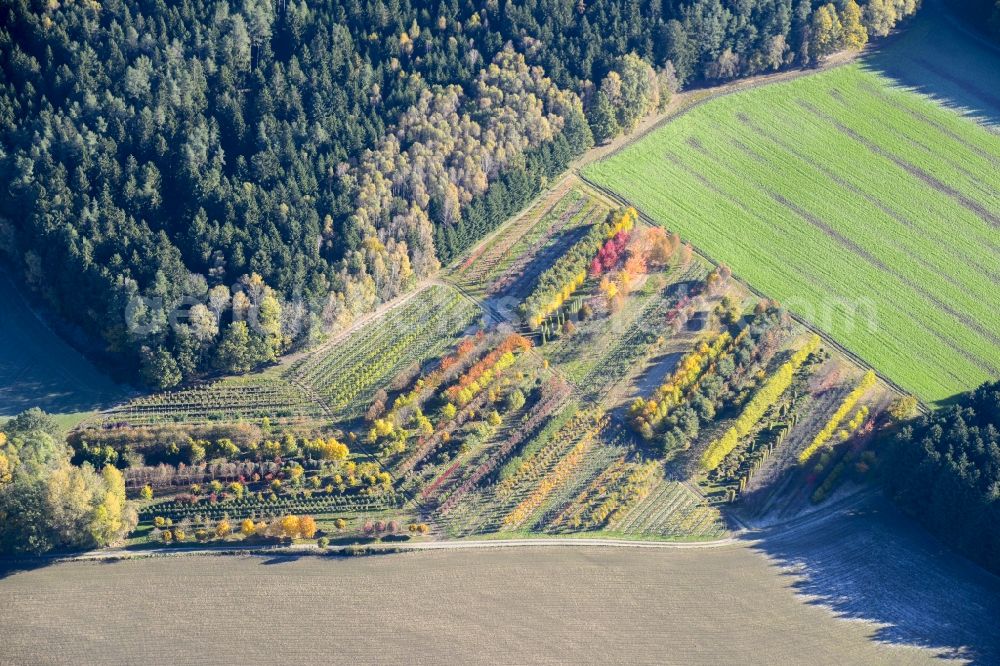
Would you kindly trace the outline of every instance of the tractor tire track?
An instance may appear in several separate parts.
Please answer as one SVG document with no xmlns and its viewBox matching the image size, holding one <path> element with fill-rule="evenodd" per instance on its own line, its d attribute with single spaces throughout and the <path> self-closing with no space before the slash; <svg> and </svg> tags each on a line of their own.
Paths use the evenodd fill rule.
<svg viewBox="0 0 1000 666">
<path fill-rule="evenodd" d="M 795 204 L 782 195 L 774 192 L 767 192 L 775 201 L 792 211 L 799 217 L 821 231 L 830 238 L 871 264 L 879 270 L 894 277 L 964 325 L 988 339 L 995 345 L 1000 346 L 1000 336 L 942 301 L 913 280 L 901 274 L 853 240 L 841 234 L 815 215 Z M 985 372 L 994 373 L 1000 369 L 989 364 L 956 345 L 949 339 L 939 335 L 928 329 L 937 338 L 964 357 L 971 363 Z"/>
<path fill-rule="evenodd" d="M 983 205 L 943 182 L 924 170 L 885 150 L 853 129 L 845 125 L 837 119 L 822 111 L 806 100 L 799 99 L 796 103 L 815 116 L 829 123 L 839 131 L 864 146 L 871 152 L 892 162 L 912 176 L 919 179 L 939 192 L 951 198 L 975 214 L 993 227 L 1000 229 L 1000 217 L 987 210 Z"/>
<path fill-rule="evenodd" d="M 951 306 L 942 301 L 913 280 L 901 274 L 853 240 L 843 235 L 818 217 L 795 204 L 780 194 L 760 187 L 761 191 L 833 240 L 886 274 L 891 275 L 971 330 L 988 339 L 995 345 L 1000 346 L 1000 336 Z M 954 341 L 929 328 L 911 314 L 908 315 L 915 325 L 926 330 L 944 345 L 964 358 L 974 366 L 988 374 L 994 374 L 1000 369 L 956 345 Z M 722 163 L 711 154 L 697 138 L 690 137 L 686 142 L 690 147 L 718 165 L 720 169 L 732 172 L 732 167 Z M 692 169 L 686 167 L 690 173 L 697 173 Z M 720 190 L 713 188 L 716 193 L 723 194 Z M 732 202 L 732 197 L 724 195 Z M 829 122 L 837 122 L 831 118 Z"/>
<path fill-rule="evenodd" d="M 738 114 L 742 116 L 741 120 L 747 127 L 810 166 L 816 169 L 840 187 L 865 200 L 880 211 L 908 229 L 916 229 L 915 225 L 907 218 L 870 193 L 865 192 L 836 173 L 828 167 L 814 160 L 773 132 L 767 130 L 751 120 L 743 114 Z M 921 257 L 903 249 L 898 248 L 925 270 L 934 274 L 959 290 L 966 288 L 952 276 L 933 267 Z M 1000 288 L 1000 277 L 987 267 L 980 266 L 984 276 Z M 991 246 L 994 255 L 1000 254 L 1000 248 Z"/>
</svg>

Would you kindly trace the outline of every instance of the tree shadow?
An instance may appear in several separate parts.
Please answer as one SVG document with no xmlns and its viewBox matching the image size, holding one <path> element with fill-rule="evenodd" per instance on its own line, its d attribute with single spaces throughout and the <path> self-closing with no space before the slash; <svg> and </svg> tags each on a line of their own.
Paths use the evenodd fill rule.
<svg viewBox="0 0 1000 666">
<path fill-rule="evenodd" d="M 883 45 L 874 49 L 861 60 L 864 66 L 891 79 L 899 85 L 925 95 L 976 120 L 1000 133 L 1000 45 L 994 44 L 967 25 L 939 0 L 926 0 L 912 21 L 902 27 L 901 33 L 891 38 Z"/>
<path fill-rule="evenodd" d="M 263 558 L 262 563 L 264 565 L 274 565 L 291 564 L 299 561 L 302 557 L 302 555 L 297 553 L 283 553 L 281 554 L 268 555 Z"/>
<path fill-rule="evenodd" d="M 546 246 L 540 249 L 530 260 L 519 275 L 508 285 L 493 295 L 494 299 L 511 298 L 523 299 L 533 291 L 541 274 L 547 269 L 567 250 L 584 237 L 592 225 L 582 225 L 568 229 L 563 229 L 556 233 Z"/>
<path fill-rule="evenodd" d="M 34 558 L 16 559 L 0 558 L 0 581 L 12 575 L 28 572 L 48 566 L 53 563 L 53 560 L 48 558 Z"/>
<path fill-rule="evenodd" d="M 826 608 L 840 619 L 874 622 L 872 640 L 890 644 L 928 648 L 943 658 L 958 658 L 981 664 L 1000 663 L 1000 579 L 948 549 L 879 495 L 857 508 L 807 520 L 797 525 L 791 523 L 750 533 L 742 537 L 752 542 L 751 547 L 765 555 L 791 579 L 791 588 L 808 599 L 808 603 Z"/>
</svg>

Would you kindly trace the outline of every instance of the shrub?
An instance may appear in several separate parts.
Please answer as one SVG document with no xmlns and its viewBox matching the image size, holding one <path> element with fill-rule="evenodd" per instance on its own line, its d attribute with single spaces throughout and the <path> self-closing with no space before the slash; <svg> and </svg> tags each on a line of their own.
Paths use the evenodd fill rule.
<svg viewBox="0 0 1000 666">
<path fill-rule="evenodd" d="M 228 519 L 224 518 L 216 525 L 215 532 L 216 536 L 220 538 L 224 538 L 228 536 L 232 533 L 232 527 Z"/>
<path fill-rule="evenodd" d="M 302 538 L 308 539 L 314 537 L 317 531 L 317 525 L 315 519 L 311 516 L 302 516 L 298 518 L 298 531 Z"/>
</svg>

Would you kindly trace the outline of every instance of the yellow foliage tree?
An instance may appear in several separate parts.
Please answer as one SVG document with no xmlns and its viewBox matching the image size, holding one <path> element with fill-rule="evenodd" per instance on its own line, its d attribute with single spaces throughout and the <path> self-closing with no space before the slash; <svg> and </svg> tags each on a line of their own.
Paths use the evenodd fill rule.
<svg viewBox="0 0 1000 666">
<path fill-rule="evenodd" d="M 729 429 L 719 438 L 711 443 L 702 456 L 701 467 L 707 471 L 715 469 L 729 453 L 735 449 L 741 439 L 749 434 L 766 412 L 790 386 L 795 373 L 806 359 L 819 348 L 820 338 L 814 334 L 805 345 L 794 353 L 790 360 L 783 364 L 761 387 L 754 395 Z"/>
<path fill-rule="evenodd" d="M 302 516 L 298 518 L 298 531 L 302 538 L 310 539 L 314 537 L 317 531 L 317 525 L 315 519 L 311 516 Z"/>
<path fill-rule="evenodd" d="M 799 457 L 799 463 L 805 463 L 834 435 L 838 426 L 864 394 L 875 385 L 877 379 L 874 371 L 869 370 L 864 375 L 858 385 L 844 400 L 824 427 L 815 437 L 808 447 L 802 451 Z"/>
<path fill-rule="evenodd" d="M 12 480 L 12 467 L 8 458 L 4 453 L 0 453 L 0 485 L 9 484 Z"/>
<path fill-rule="evenodd" d="M 817 59 L 821 59 L 837 50 L 842 43 L 843 35 L 843 28 L 834 3 L 828 3 L 814 10 L 811 26 L 811 51 Z"/>
<path fill-rule="evenodd" d="M 129 510 L 127 505 L 125 483 L 122 473 L 112 465 L 106 465 L 101 472 L 104 489 L 104 495 L 100 503 L 96 508 L 90 527 L 95 543 L 100 546 L 107 545 L 121 538 L 134 527 L 137 521 L 134 510 Z"/>
<path fill-rule="evenodd" d="M 847 0 L 840 15 L 840 20 L 842 28 L 842 42 L 844 47 L 853 50 L 860 50 L 868 43 L 868 33 L 866 28 L 862 22 L 862 13 L 860 8 L 855 0 Z"/>
<path fill-rule="evenodd" d="M 280 534 L 289 538 L 296 538 L 300 533 L 300 523 L 298 517 L 291 515 L 287 515 L 280 519 Z"/>
<path fill-rule="evenodd" d="M 322 450 L 322 455 L 325 460 L 334 461 L 340 461 L 344 460 L 348 457 L 350 452 L 348 447 L 334 438 L 330 438 L 324 443 Z"/>
<path fill-rule="evenodd" d="M 231 524 L 228 519 L 224 518 L 216 525 L 215 532 L 216 536 L 220 538 L 224 538 L 228 536 L 232 533 L 232 528 Z"/>
</svg>

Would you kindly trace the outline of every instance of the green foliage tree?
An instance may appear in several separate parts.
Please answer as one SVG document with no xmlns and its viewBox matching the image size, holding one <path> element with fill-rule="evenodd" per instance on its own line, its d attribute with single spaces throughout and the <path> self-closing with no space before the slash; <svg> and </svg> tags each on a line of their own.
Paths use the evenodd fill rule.
<svg viewBox="0 0 1000 666">
<path fill-rule="evenodd" d="M 249 371 L 253 366 L 253 351 L 251 347 L 251 336 L 246 322 L 240 321 L 234 321 L 226 329 L 215 353 L 214 366 L 219 371 L 230 373 L 241 373 Z"/>
<path fill-rule="evenodd" d="M 147 385 L 161 390 L 175 387 L 183 380 L 177 361 L 169 351 L 162 347 L 158 347 L 154 350 L 144 347 L 141 353 L 140 378 Z"/>
<path fill-rule="evenodd" d="M 36 431 L 44 432 L 54 438 L 59 436 L 61 429 L 56 421 L 48 414 L 39 408 L 33 407 L 18 414 L 0 426 L 0 430 L 10 438 L 19 433 L 28 433 Z"/>
<path fill-rule="evenodd" d="M 603 144 L 613 139 L 621 133 L 615 110 L 606 92 L 602 90 L 597 93 L 595 101 L 589 112 L 588 120 L 596 143 Z"/>
<path fill-rule="evenodd" d="M 617 71 L 620 76 L 620 105 L 617 111 L 619 124 L 624 131 L 631 132 L 642 118 L 659 106 L 660 90 L 655 72 L 649 62 L 633 52 L 622 57 L 618 65 Z"/>
<path fill-rule="evenodd" d="M 943 540 L 995 572 L 1000 572 L 1000 434 L 1000 382 L 984 385 L 960 397 L 956 404 L 936 410 L 905 423 L 881 443 L 885 454 L 881 468 L 888 490 L 899 505 L 940 536 Z"/>
<path fill-rule="evenodd" d="M 870 34 L 875 36 L 882 37 L 887 36 L 898 20 L 898 16 L 894 0 L 869 0 L 864 9 L 864 24 Z"/>
<path fill-rule="evenodd" d="M 520 389 L 515 389 L 508 394 L 506 398 L 506 407 L 508 411 L 515 411 L 521 409 L 524 405 L 526 401 L 524 394 Z"/>
</svg>

